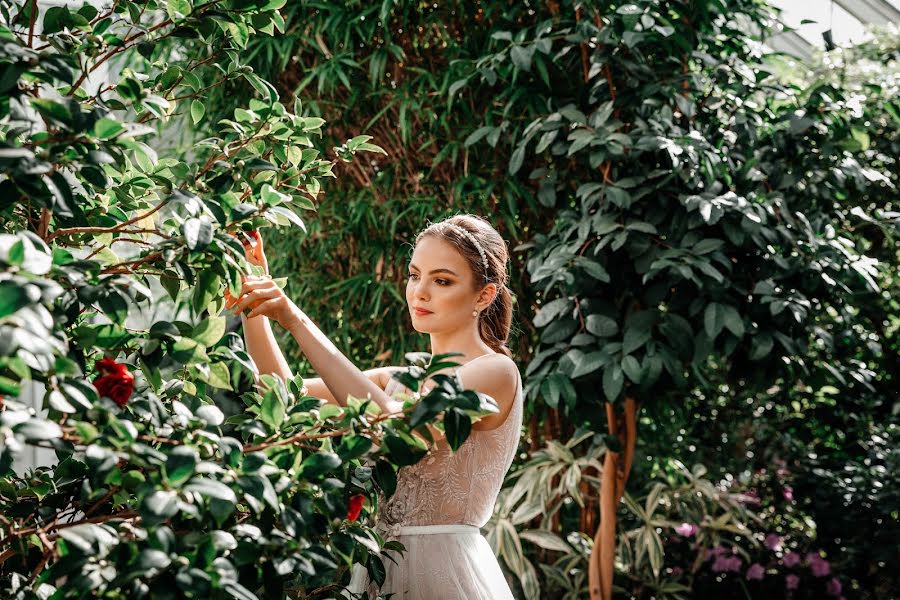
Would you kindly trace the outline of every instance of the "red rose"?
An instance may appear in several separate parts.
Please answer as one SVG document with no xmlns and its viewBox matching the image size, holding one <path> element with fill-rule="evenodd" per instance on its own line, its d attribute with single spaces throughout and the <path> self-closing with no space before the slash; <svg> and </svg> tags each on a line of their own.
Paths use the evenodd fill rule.
<svg viewBox="0 0 900 600">
<path fill-rule="evenodd" d="M 125 406 L 132 394 L 134 386 L 134 376 L 128 370 L 126 365 L 117 364 L 114 359 L 106 357 L 97 361 L 95 367 L 100 374 L 94 381 L 94 385 L 100 395 L 108 397 L 120 406 Z"/>
<path fill-rule="evenodd" d="M 356 521 L 360 515 L 365 499 L 365 495 L 358 494 L 351 496 L 349 503 L 349 507 L 347 515 L 347 519 L 351 521 Z"/>
</svg>

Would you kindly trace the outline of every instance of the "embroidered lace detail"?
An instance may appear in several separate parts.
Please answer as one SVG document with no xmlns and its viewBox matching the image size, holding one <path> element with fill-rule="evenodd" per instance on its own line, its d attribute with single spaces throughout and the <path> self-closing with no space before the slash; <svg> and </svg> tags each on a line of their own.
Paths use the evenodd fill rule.
<svg viewBox="0 0 900 600">
<path fill-rule="evenodd" d="M 469 437 L 456 452 L 452 452 L 445 440 L 440 440 L 419 463 L 399 469 L 396 493 L 388 499 L 380 498 L 377 529 L 388 539 L 395 539 L 402 526 L 465 524 L 481 528 L 486 524 L 492 514 L 499 490 L 516 453 L 521 432 L 523 403 L 521 377 L 519 376 L 513 405 L 505 421 L 497 428 L 490 430 L 472 430 Z M 384 390 L 390 395 L 409 391 L 393 378 Z"/>
</svg>

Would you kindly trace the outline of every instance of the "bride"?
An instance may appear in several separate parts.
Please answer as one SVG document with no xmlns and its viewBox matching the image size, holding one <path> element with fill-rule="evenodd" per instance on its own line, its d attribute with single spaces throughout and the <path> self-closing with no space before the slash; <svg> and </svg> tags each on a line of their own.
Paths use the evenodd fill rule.
<svg viewBox="0 0 900 600">
<path fill-rule="evenodd" d="M 426 227 L 417 237 L 409 266 L 406 299 L 414 329 L 430 335 L 431 355 L 457 352 L 455 373 L 463 387 L 490 395 L 501 409 L 473 424 L 469 439 L 454 453 L 440 437 L 420 463 L 400 469 L 396 493 L 379 506 L 376 526 L 386 539 L 403 543 L 406 553 L 386 561 L 386 580 L 381 587 L 368 580 L 366 570 L 357 564 L 348 591 L 354 598 L 393 594 L 392 598 L 412 600 L 513 599 L 496 558 L 480 531 L 492 513 L 501 484 L 516 452 L 522 423 L 522 379 L 506 345 L 512 317 L 512 299 L 506 283 L 508 252 L 504 240 L 486 220 L 472 215 L 458 215 Z M 356 368 L 268 276 L 247 276 L 238 299 L 229 297 L 227 305 L 242 316 L 247 348 L 261 373 L 271 373 L 289 379 L 293 376 L 272 334 L 270 319 L 289 330 L 320 378 L 303 380 L 310 395 L 343 406 L 348 396 L 371 398 L 384 412 L 401 411 L 403 402 L 392 396 L 411 392 L 390 376 L 404 367 L 383 367 L 362 371 Z M 248 258 L 269 273 L 260 238 L 250 241 Z"/>
</svg>

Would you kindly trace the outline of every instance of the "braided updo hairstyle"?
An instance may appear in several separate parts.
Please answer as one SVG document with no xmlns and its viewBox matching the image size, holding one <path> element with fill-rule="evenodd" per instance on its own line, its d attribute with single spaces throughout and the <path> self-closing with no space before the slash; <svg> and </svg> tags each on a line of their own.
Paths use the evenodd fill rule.
<svg viewBox="0 0 900 600">
<path fill-rule="evenodd" d="M 479 332 L 482 340 L 495 351 L 511 357 L 512 353 L 507 345 L 512 322 L 512 297 L 507 284 L 509 278 L 506 266 L 509 258 L 509 252 L 505 241 L 487 220 L 471 214 L 462 214 L 431 224 L 416 236 L 416 243 L 426 237 L 437 237 L 455 246 L 467 262 L 474 275 L 475 290 L 479 290 L 488 283 L 496 283 L 498 292 L 493 301 L 479 316 Z M 487 271 L 480 253 L 469 238 L 453 228 L 447 226 L 448 223 L 466 230 L 476 239 L 485 253 L 487 264 Z"/>
</svg>

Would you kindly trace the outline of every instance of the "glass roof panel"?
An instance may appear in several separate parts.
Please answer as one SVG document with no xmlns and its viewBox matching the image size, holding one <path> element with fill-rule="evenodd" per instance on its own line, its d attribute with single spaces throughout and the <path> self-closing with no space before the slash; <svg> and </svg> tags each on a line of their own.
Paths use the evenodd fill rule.
<svg viewBox="0 0 900 600">
<path fill-rule="evenodd" d="M 820 49 L 824 48 L 823 32 L 832 29 L 832 40 L 839 45 L 862 40 L 866 26 L 840 6 L 830 0 L 807 0 L 801 3 L 791 0 L 771 0 L 771 4 L 781 9 L 781 19 L 788 26 L 796 29 L 796 33 L 807 41 L 813 46 Z M 899 5 L 900 0 L 892 0 Z"/>
</svg>

